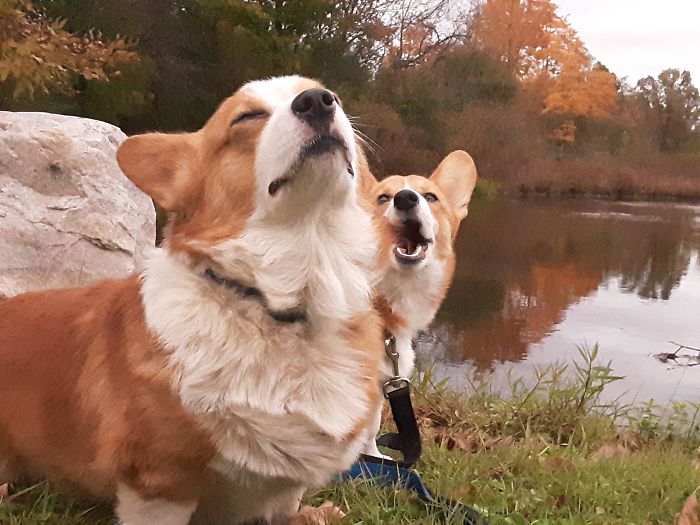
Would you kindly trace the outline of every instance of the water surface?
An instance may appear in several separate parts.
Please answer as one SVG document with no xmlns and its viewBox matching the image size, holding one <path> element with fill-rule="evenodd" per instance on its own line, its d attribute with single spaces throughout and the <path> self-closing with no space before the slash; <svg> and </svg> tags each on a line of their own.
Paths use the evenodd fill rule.
<svg viewBox="0 0 700 525">
<path fill-rule="evenodd" d="M 509 367 L 522 376 L 530 373 L 534 364 L 569 363 L 578 355 L 577 346 L 600 344 L 602 361 L 611 360 L 616 373 L 627 377 L 607 391 L 608 398 L 625 393 L 628 400 L 666 402 L 671 399 L 700 401 L 700 367 L 673 367 L 651 358 L 650 354 L 675 350 L 669 340 L 700 348 L 700 206 L 674 203 L 628 203 L 588 200 L 529 199 L 474 202 L 457 239 L 458 266 L 451 290 L 431 329 L 419 338 L 418 351 L 422 360 L 439 359 L 441 371 L 460 383 L 467 367 L 493 371 L 496 378 Z"/>
</svg>

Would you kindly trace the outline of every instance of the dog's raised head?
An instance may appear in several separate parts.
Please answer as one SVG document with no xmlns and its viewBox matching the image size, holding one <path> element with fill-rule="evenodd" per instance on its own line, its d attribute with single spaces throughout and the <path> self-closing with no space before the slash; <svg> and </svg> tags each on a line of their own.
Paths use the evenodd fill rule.
<svg viewBox="0 0 700 525">
<path fill-rule="evenodd" d="M 133 182 L 173 216 L 171 243 L 184 228 L 189 241 L 200 236 L 208 241 L 236 236 L 246 219 L 255 212 L 258 216 L 283 214 L 287 220 L 306 215 L 315 205 L 337 203 L 350 195 L 358 165 L 358 153 L 352 128 L 339 103 L 337 96 L 313 80 L 297 77 L 279 77 L 249 83 L 224 102 L 199 132 L 180 134 L 147 134 L 127 139 L 118 151 L 118 160 L 122 169 Z"/>
<path fill-rule="evenodd" d="M 381 243 L 383 266 L 383 276 L 379 285 L 379 293 L 387 299 L 395 314 L 408 316 L 407 323 L 417 328 L 423 328 L 430 320 L 444 297 L 451 280 L 455 266 L 454 243 L 460 223 L 466 217 L 471 196 L 475 187 L 477 176 L 475 165 L 471 157 L 463 151 L 454 151 L 445 158 L 429 178 L 416 175 L 388 177 L 372 186 L 370 192 L 362 192 L 374 205 L 375 220 L 383 224 L 384 239 Z M 419 308 L 409 308 L 410 304 L 423 303 L 426 299 L 430 302 Z"/>
<path fill-rule="evenodd" d="M 452 246 L 461 220 L 468 214 L 468 206 L 477 178 L 475 166 L 470 156 L 462 151 L 455 151 L 446 157 L 429 178 L 413 175 L 405 176 L 391 176 L 378 183 L 373 189 L 376 214 L 384 218 L 392 234 L 391 250 L 392 254 L 391 263 L 395 269 L 410 272 L 430 264 L 431 259 L 445 260 L 451 256 L 453 250 Z"/>
<path fill-rule="evenodd" d="M 366 212 L 359 207 L 356 197 L 360 169 L 367 169 L 351 126 L 336 95 L 314 80 L 291 76 L 247 83 L 222 104 L 200 131 L 181 134 L 149 134 L 128 138 L 117 153 L 119 165 L 129 178 L 170 215 L 165 244 L 168 251 L 188 254 L 192 260 L 203 259 L 225 274 L 262 289 L 272 308 L 288 309 L 305 303 L 304 290 L 318 293 L 319 302 L 331 303 L 338 309 L 347 309 L 348 295 L 370 294 L 354 267 L 371 265 L 374 239 Z M 358 243 L 351 230 L 359 226 L 363 241 Z M 337 255 L 324 262 L 317 258 L 330 253 Z M 314 265 L 319 278 L 315 279 L 307 270 Z M 345 253 L 332 251 L 337 245 L 345 245 Z"/>
</svg>

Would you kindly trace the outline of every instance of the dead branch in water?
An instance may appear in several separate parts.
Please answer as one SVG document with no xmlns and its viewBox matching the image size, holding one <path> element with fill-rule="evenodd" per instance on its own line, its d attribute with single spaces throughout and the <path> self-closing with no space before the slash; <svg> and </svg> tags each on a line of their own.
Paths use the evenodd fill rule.
<svg viewBox="0 0 700 525">
<path fill-rule="evenodd" d="M 669 353 L 664 352 L 656 354 L 652 354 L 650 355 L 663 363 L 667 363 L 670 361 L 679 366 L 691 367 L 700 365 L 700 352 L 700 348 L 697 348 L 681 344 L 670 340 L 669 343 L 677 347 L 675 352 Z M 688 350 L 698 352 L 699 355 L 679 354 L 680 350 Z M 684 362 L 678 360 L 684 360 Z"/>
<path fill-rule="evenodd" d="M 700 348 L 697 348 L 681 344 L 673 341 L 669 341 L 669 343 L 673 345 L 678 347 L 675 353 L 673 354 L 677 354 L 680 350 L 684 349 L 694 351 L 700 352 Z"/>
</svg>

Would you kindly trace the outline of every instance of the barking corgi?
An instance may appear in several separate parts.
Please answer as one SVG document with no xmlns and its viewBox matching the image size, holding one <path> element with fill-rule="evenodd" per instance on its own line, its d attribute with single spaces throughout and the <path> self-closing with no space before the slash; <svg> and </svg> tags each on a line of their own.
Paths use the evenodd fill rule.
<svg viewBox="0 0 700 525">
<path fill-rule="evenodd" d="M 361 452 L 379 395 L 376 386 L 382 350 L 381 324 L 372 303 L 372 283 L 376 269 L 376 229 L 358 194 L 358 180 L 366 166 L 351 126 L 335 95 L 313 80 L 296 77 L 281 77 L 247 84 L 224 102 L 201 130 L 186 134 L 150 134 L 128 138 L 117 151 L 119 165 L 129 178 L 171 215 L 164 246 L 149 253 L 140 275 L 83 288 L 25 294 L 0 303 L 0 480 L 50 478 L 90 496 L 116 502 L 116 515 L 124 525 L 186 525 L 200 503 L 225 487 L 226 524 L 258 519 L 285 524 L 296 514 L 305 487 L 322 485 L 350 465 Z"/>
<path fill-rule="evenodd" d="M 406 176 L 391 176 L 379 182 L 364 182 L 362 194 L 374 207 L 374 219 L 382 235 L 380 243 L 380 274 L 374 298 L 375 305 L 381 316 L 384 328 L 395 337 L 400 377 L 410 377 L 414 369 L 414 355 L 412 341 L 418 330 L 425 328 L 433 319 L 446 294 L 452 279 L 456 263 L 454 244 L 460 223 L 467 215 L 469 202 L 476 184 L 477 172 L 472 158 L 464 151 L 455 151 L 447 156 L 429 178 L 414 175 Z M 374 423 L 369 431 L 364 453 L 375 456 L 381 456 L 376 446 L 375 437 L 381 425 L 381 403 L 375 412 Z M 390 362 L 385 358 L 382 363 L 381 382 L 386 381 L 393 374 Z"/>
</svg>

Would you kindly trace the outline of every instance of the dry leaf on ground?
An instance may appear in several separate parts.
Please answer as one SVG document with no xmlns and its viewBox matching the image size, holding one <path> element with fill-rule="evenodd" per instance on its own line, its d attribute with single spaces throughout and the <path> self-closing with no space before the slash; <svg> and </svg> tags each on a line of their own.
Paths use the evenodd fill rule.
<svg viewBox="0 0 700 525">
<path fill-rule="evenodd" d="M 9 485 L 10 484 L 6 483 L 0 485 L 0 503 L 1 503 L 8 497 L 9 493 Z"/>
<path fill-rule="evenodd" d="M 591 459 L 595 460 L 617 458 L 621 459 L 625 458 L 630 455 L 631 452 L 630 449 L 621 444 L 617 443 L 617 444 L 610 443 L 601 446 L 600 448 L 591 455 Z"/>
<path fill-rule="evenodd" d="M 574 467 L 573 463 L 566 459 L 560 457 L 552 456 L 542 456 L 538 457 L 539 464 L 543 467 L 554 472 L 559 471 L 563 471 L 567 472 L 573 469 Z"/>
<path fill-rule="evenodd" d="M 616 431 L 616 436 L 621 445 L 633 451 L 638 450 L 641 446 L 641 440 L 639 435 L 635 433 L 632 429 L 628 428 L 618 428 Z"/>
<path fill-rule="evenodd" d="M 303 506 L 294 518 L 290 522 L 291 525 L 328 525 L 341 519 L 345 516 L 344 512 L 339 508 L 333 505 L 332 501 L 326 501 L 319 507 Z"/>
<path fill-rule="evenodd" d="M 694 493 L 688 497 L 678 518 L 677 525 L 700 525 L 700 518 L 698 514 L 698 503 L 696 494 Z"/>
</svg>

